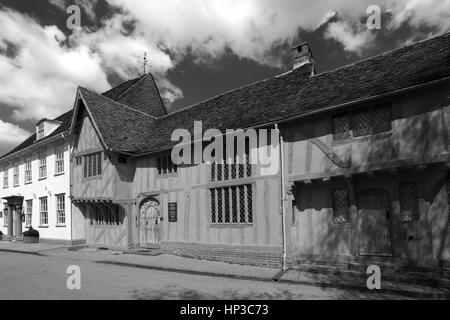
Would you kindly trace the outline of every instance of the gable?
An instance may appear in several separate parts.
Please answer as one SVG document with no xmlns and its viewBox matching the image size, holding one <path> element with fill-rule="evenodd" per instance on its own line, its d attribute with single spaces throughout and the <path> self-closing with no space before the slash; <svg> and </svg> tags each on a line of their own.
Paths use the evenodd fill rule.
<svg viewBox="0 0 450 320">
<path fill-rule="evenodd" d="M 75 144 L 75 153 L 81 153 L 104 149 L 100 138 L 95 129 L 94 125 L 87 112 L 84 107 L 80 112 L 79 122 L 77 131 L 77 138 Z"/>
</svg>

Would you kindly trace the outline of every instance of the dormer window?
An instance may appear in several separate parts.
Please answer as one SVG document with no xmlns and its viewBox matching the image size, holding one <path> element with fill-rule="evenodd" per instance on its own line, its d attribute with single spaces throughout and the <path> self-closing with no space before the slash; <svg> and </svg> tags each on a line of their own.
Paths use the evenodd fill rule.
<svg viewBox="0 0 450 320">
<path fill-rule="evenodd" d="M 38 140 L 44 138 L 45 134 L 45 126 L 44 122 L 40 122 L 42 123 L 38 124 L 37 129 L 37 138 Z"/>
<path fill-rule="evenodd" d="M 59 121 L 53 120 L 43 119 L 37 123 L 36 126 L 36 136 L 37 140 L 43 139 L 44 138 L 48 136 L 56 130 L 62 123 Z"/>
</svg>

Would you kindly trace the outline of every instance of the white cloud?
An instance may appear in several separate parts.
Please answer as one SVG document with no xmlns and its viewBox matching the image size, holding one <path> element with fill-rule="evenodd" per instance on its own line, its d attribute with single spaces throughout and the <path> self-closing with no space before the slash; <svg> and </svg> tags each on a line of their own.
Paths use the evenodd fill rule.
<svg viewBox="0 0 450 320">
<path fill-rule="evenodd" d="M 425 25 L 439 32 L 450 31 L 450 0 L 365 0 L 353 1 L 331 0 L 189 0 L 105 0 L 110 4 L 123 10 L 102 22 L 102 27 L 96 30 L 82 29 L 67 38 L 56 26 L 43 26 L 28 16 L 6 9 L 0 9 L 0 102 L 12 107 L 15 120 L 37 119 L 56 116 L 72 105 L 76 86 L 83 85 L 100 91 L 108 89 L 107 75 L 113 72 L 125 79 L 136 77 L 139 71 L 137 59 L 141 59 L 144 51 L 148 52 L 151 70 L 157 78 L 162 94 L 169 103 L 183 96 L 183 92 L 167 79 L 167 72 L 173 70 L 189 50 L 198 63 L 207 63 L 214 59 L 218 59 L 229 49 L 240 58 L 248 58 L 263 64 L 281 67 L 281 58 L 273 53 L 273 46 L 289 44 L 300 29 L 312 31 L 325 23 L 329 24 L 324 36 L 341 42 L 347 51 L 361 54 L 374 43 L 376 35 L 365 30 L 361 22 L 369 5 L 376 4 L 392 14 L 392 21 L 383 21 L 382 28 L 393 30 L 404 24 L 417 28 Z M 95 14 L 96 1 L 75 0 L 92 19 Z M 69 0 L 48 0 L 64 10 Z M 131 31 L 123 26 L 131 22 L 134 27 Z M 13 47 L 16 54 L 4 54 Z M 335 16 L 340 18 L 336 21 L 329 21 Z"/>
<path fill-rule="evenodd" d="M 9 150 L 13 149 L 17 145 L 22 142 L 30 136 L 30 133 L 25 130 L 21 129 L 19 126 L 0 120 L 0 154 L 3 154 Z"/>
<path fill-rule="evenodd" d="M 375 34 L 360 24 L 352 25 L 347 21 L 337 21 L 329 24 L 327 29 L 325 33 L 325 38 L 334 39 L 343 44 L 344 50 L 357 53 L 358 55 L 362 55 L 363 51 L 373 45 L 373 41 L 375 38 Z"/>
<path fill-rule="evenodd" d="M 13 108 L 13 116 L 15 120 L 20 121 L 45 117 L 55 117 L 72 106 L 76 87 L 82 85 L 99 90 L 106 90 L 109 86 L 106 75 L 101 66 L 102 62 L 100 57 L 87 46 L 82 44 L 74 48 L 68 48 L 62 43 L 67 38 L 56 26 L 49 26 L 43 27 L 30 17 L 5 9 L 0 11 L 0 42 L 4 46 L 15 47 L 16 55 L 10 55 L 0 54 L 0 102 Z"/>
</svg>

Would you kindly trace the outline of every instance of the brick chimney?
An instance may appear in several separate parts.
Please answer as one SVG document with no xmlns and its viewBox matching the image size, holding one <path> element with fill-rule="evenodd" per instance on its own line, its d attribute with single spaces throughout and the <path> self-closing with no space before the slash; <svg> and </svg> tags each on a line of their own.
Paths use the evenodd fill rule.
<svg viewBox="0 0 450 320">
<path fill-rule="evenodd" d="M 293 69 L 296 69 L 304 65 L 309 63 L 313 64 L 313 72 L 315 75 L 315 60 L 312 52 L 308 42 L 303 42 L 294 46 L 292 49 L 293 65 Z"/>
</svg>

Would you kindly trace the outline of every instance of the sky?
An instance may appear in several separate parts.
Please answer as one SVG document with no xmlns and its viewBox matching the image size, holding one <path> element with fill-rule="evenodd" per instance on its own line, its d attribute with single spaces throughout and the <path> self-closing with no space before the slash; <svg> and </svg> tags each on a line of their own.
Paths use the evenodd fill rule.
<svg viewBox="0 0 450 320">
<path fill-rule="evenodd" d="M 35 130 L 35 123 L 42 118 L 54 118 L 73 107 L 77 85 L 102 92 L 124 81 L 138 77 L 142 72 L 140 61 L 146 51 L 149 61 L 148 69 L 155 77 L 165 103 L 170 112 L 186 107 L 229 90 L 283 73 L 293 68 L 290 53 L 293 44 L 308 40 L 315 57 L 317 72 L 323 72 L 450 31 L 450 0 L 191 0 L 0 0 L 0 154 L 5 153 L 25 139 Z M 369 30 L 366 23 L 370 14 L 366 11 L 371 4 L 381 8 L 381 29 Z M 66 22 L 70 17 L 66 9 L 74 4 L 81 8 L 81 26 L 76 30 L 69 29 Z"/>
</svg>

